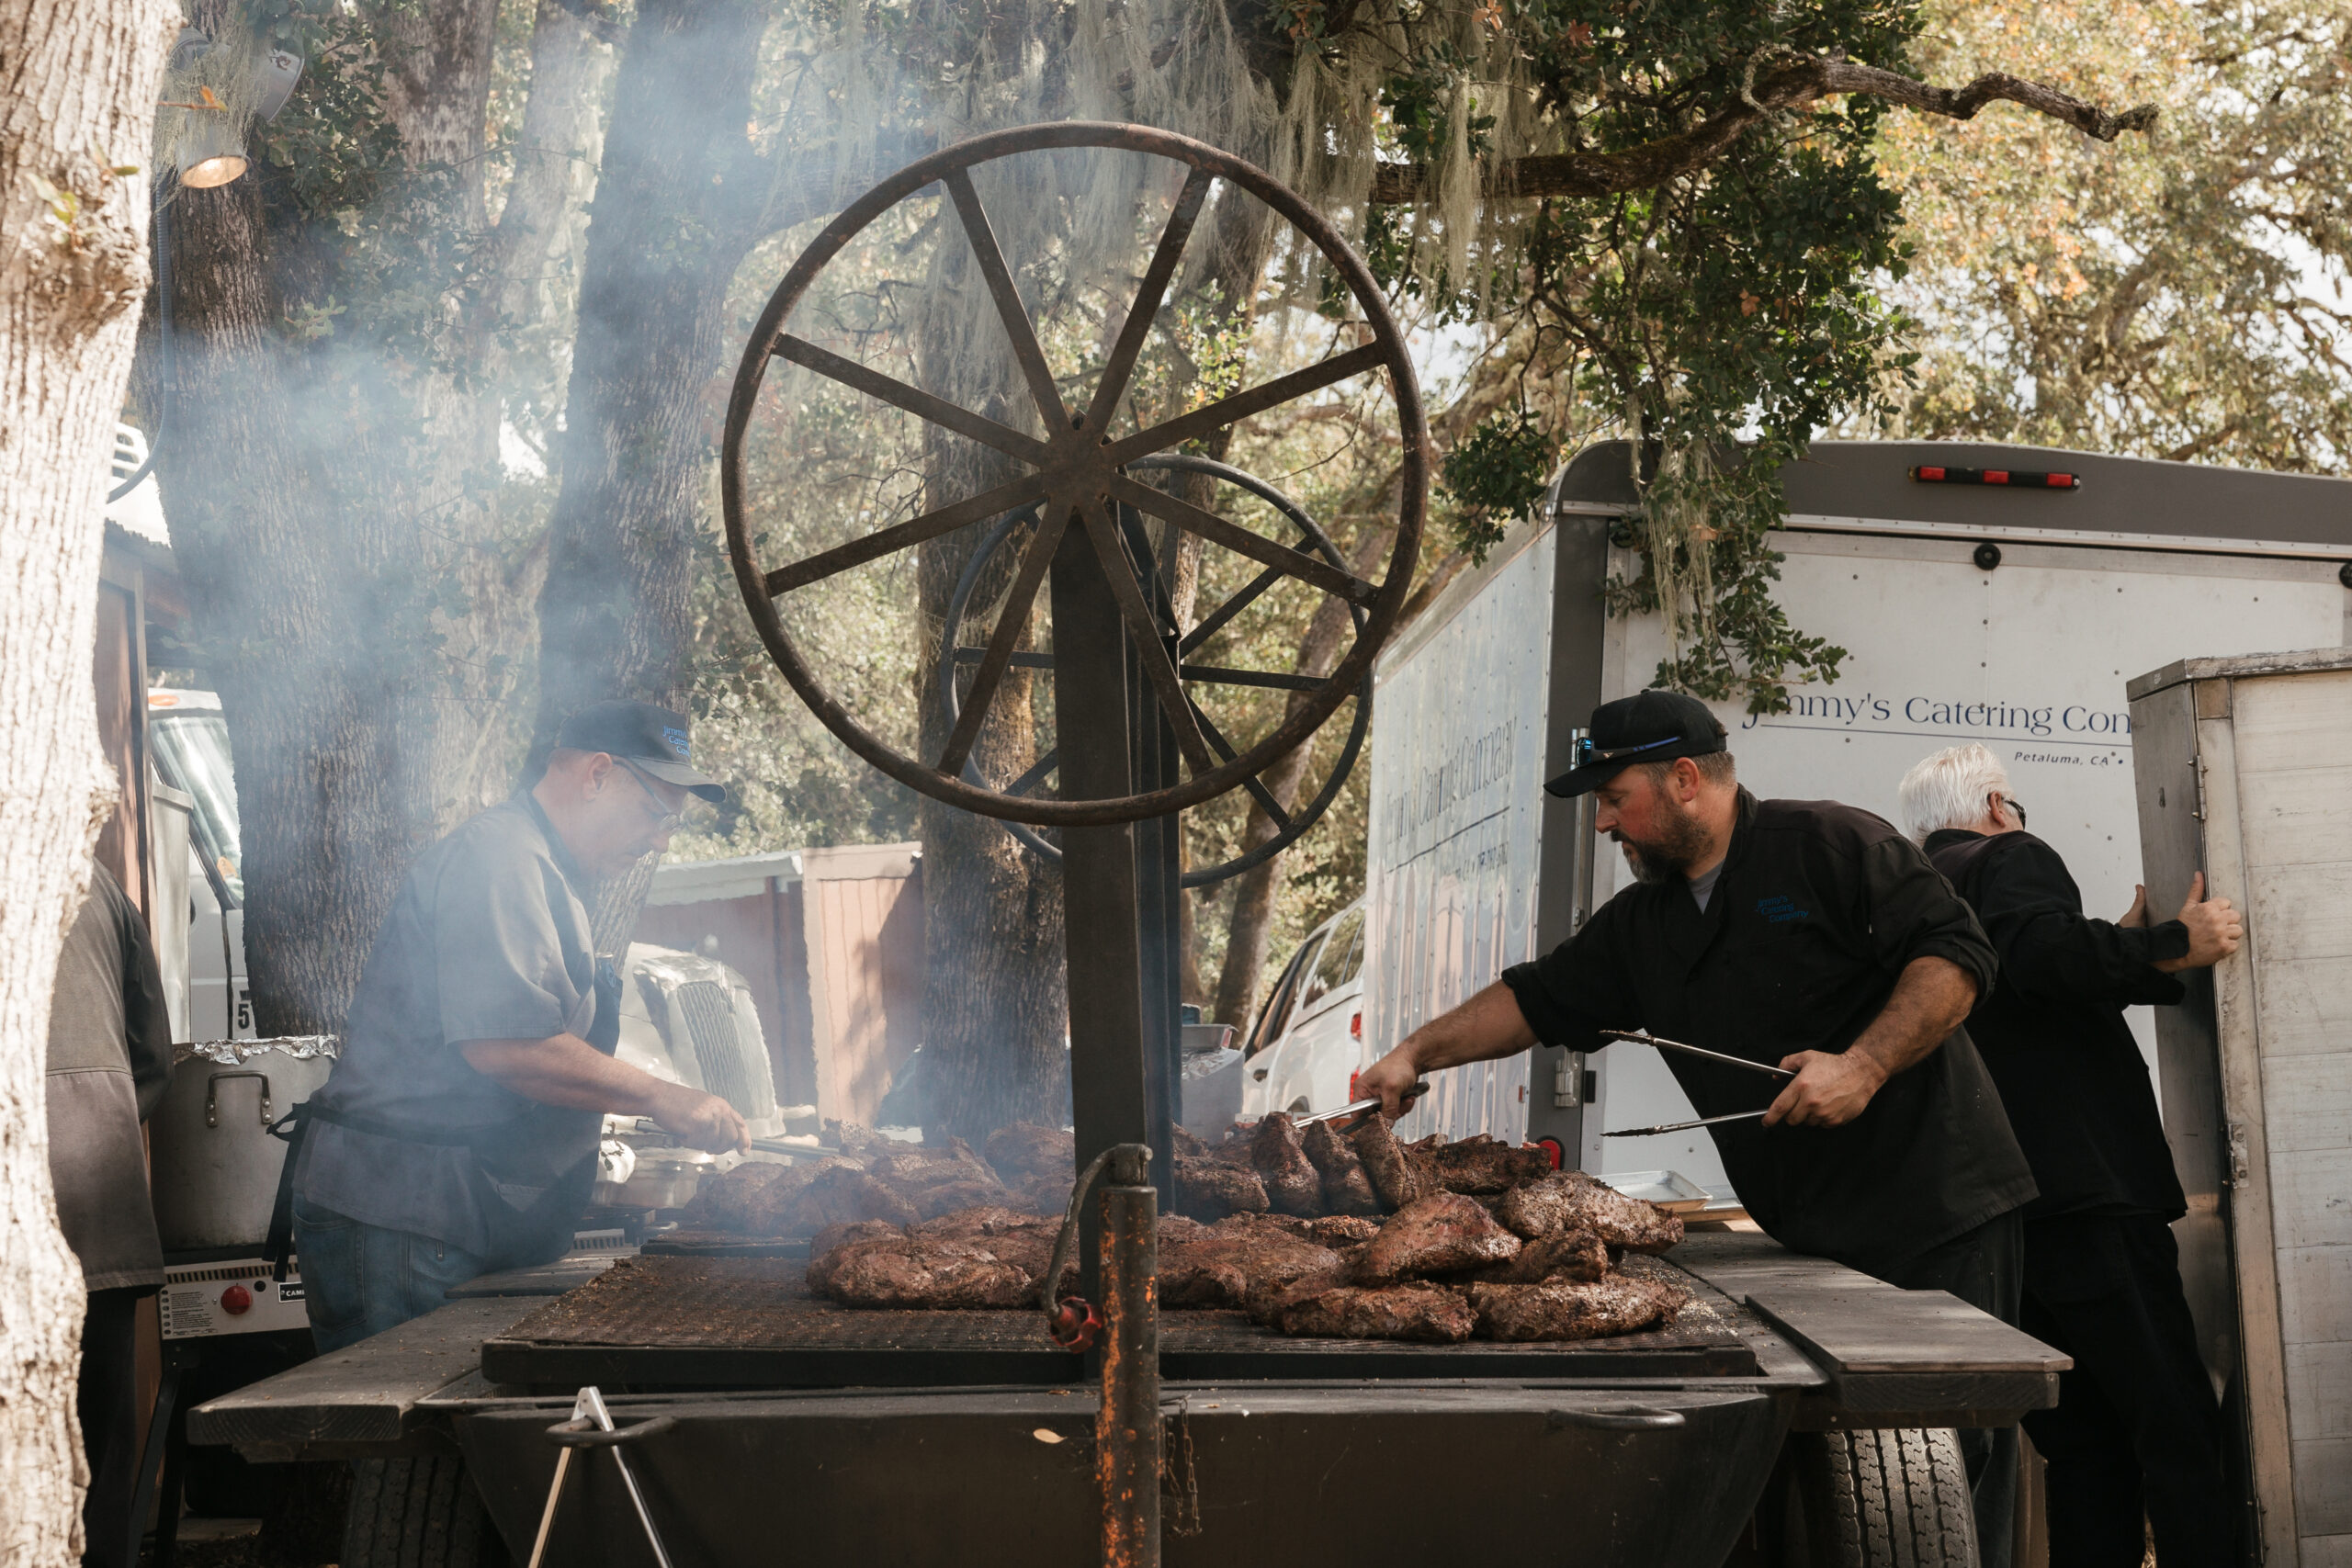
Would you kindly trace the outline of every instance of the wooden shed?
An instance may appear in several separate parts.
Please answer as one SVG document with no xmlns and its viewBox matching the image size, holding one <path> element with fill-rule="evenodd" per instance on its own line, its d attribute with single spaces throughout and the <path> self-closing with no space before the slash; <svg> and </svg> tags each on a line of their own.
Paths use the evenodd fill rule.
<svg viewBox="0 0 2352 1568">
<path fill-rule="evenodd" d="M 2174 908 L 2197 869 L 2245 912 L 2245 946 L 2210 973 L 2192 976 L 2187 1005 L 2157 1010 L 2165 1122 L 2190 1207 L 2175 1229 L 2201 1348 L 2240 1441 L 2234 1458 L 2248 1483 L 2247 1562 L 2324 1568 L 2352 1562 L 2352 647 L 2305 652 L 2183 660 L 2129 682 L 2136 782 L 2150 907 Z"/>
<path fill-rule="evenodd" d="M 714 956 L 745 976 L 759 1010 L 781 1103 L 818 1105 L 820 1117 L 872 1124 L 895 1076 L 920 1043 L 924 936 L 919 845 L 904 843 L 800 850 L 712 861 L 666 863 L 657 873 L 634 939 Z"/>
</svg>

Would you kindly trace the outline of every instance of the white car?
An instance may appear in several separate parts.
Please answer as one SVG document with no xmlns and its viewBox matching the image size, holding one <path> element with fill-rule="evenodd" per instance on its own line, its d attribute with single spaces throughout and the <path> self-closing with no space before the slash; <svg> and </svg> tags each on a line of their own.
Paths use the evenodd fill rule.
<svg viewBox="0 0 2352 1568">
<path fill-rule="evenodd" d="M 1359 899 L 1306 937 L 1275 985 L 1246 1046 L 1241 1121 L 1252 1121 L 1272 1111 L 1298 1112 L 1332 1110 L 1350 1102 L 1354 1077 L 1363 1066 L 1362 968 L 1363 963 L 1364 906 Z"/>
</svg>

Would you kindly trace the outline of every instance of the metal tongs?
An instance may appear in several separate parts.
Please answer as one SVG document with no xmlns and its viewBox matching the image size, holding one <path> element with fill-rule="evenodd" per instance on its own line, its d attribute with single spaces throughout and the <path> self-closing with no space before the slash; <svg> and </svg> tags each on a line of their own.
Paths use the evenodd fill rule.
<svg viewBox="0 0 2352 1568">
<path fill-rule="evenodd" d="M 1648 1034 L 1604 1029 L 1599 1032 L 1608 1038 L 1647 1045 L 1664 1051 L 1678 1052 L 1763 1074 L 1781 1080 L 1792 1079 L 1798 1075 L 1788 1069 Z M 1732 1122 L 1758 1119 L 1768 1113 L 1768 1109 L 1706 1117 L 1675 1123 L 1604 1132 L 1602 1137 L 1650 1136 Z"/>
<path fill-rule="evenodd" d="M 1340 1120 L 1379 1109 L 1383 1102 L 1378 1097 L 1357 1100 L 1335 1110 L 1300 1114 L 1292 1118 L 1294 1125 L 1301 1127 L 1315 1123 Z M 1408 1105 L 1428 1092 L 1429 1085 L 1425 1080 L 1417 1082 L 1405 1090 L 1400 1097 L 1400 1104 Z"/>
</svg>

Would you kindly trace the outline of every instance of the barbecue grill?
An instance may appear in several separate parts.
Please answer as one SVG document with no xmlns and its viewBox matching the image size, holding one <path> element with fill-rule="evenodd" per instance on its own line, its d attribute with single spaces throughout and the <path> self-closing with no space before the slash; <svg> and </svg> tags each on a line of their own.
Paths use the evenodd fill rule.
<svg viewBox="0 0 2352 1568">
<path fill-rule="evenodd" d="M 1904 1292 L 1750 1236 L 1691 1239 L 1670 1259 L 1629 1259 L 1683 1282 L 1696 1300 L 1671 1328 L 1570 1345 L 1431 1345 L 1282 1338 L 1233 1314 L 1157 1311 L 1154 1215 L 1169 1192 L 1178 1071 L 1176 811 L 1258 781 L 1358 694 L 1409 589 L 1423 513 L 1427 434 L 1403 341 L 1368 270 L 1325 220 L 1262 172 L 1191 140 L 1135 126 L 1059 124 L 980 137 L 910 165 L 848 207 L 789 270 L 752 333 L 729 408 L 722 473 L 730 552 L 754 627 L 787 680 L 833 733 L 876 767 L 941 802 L 1061 836 L 1077 1161 L 1108 1174 L 1091 1200 L 1081 1290 L 1103 1308 L 1101 1347 L 1078 1356 L 1049 1340 L 1037 1313 L 845 1311 L 810 1297 L 794 1247 L 676 1246 L 582 1283 L 576 1269 L 476 1280 L 442 1312 L 194 1413 L 191 1435 L 266 1458 L 460 1452 L 506 1542 L 568 1564 L 617 1563 L 684 1562 L 1159 1563 L 1422 1562 L 1475 1549 L 1574 1564 L 1720 1568 L 1781 1461 L 1788 1433 L 2005 1423 L 2052 1398 L 2061 1357 L 1939 1292 Z M 1265 204 L 1327 265 L 1356 346 L 1133 435 L 1114 436 L 1109 422 L 1213 184 Z M 801 560 L 770 562 L 746 509 L 745 446 L 763 378 L 780 358 L 981 444 L 1030 473 Z M 1182 187 L 1088 406 L 1065 407 L 972 179 L 997 161 L 1105 150 L 1167 161 Z M 985 524 L 1019 563 L 984 647 L 963 647 L 960 609 L 944 631 L 948 659 L 971 672 L 943 749 L 909 757 L 824 686 L 776 606 L 801 588 L 957 529 Z M 1045 440 L 949 403 L 802 338 L 794 310 L 852 237 L 934 186 L 940 223 L 960 223 L 1043 422 Z M 1392 546 L 1369 576 L 1333 563 L 1317 542 L 1267 539 L 1128 476 L 1127 466 L 1352 376 L 1396 400 L 1402 476 Z M 1329 671 L 1279 677 L 1295 700 L 1266 734 L 1227 739 L 1201 705 L 1195 637 L 1282 579 L 1340 600 L 1355 640 Z M 1056 744 L 1017 777 L 993 777 L 969 764 L 1009 671 L 1050 671 Z M 1260 577 L 1185 631 L 1172 600 L 1175 550 L 1138 537 L 1147 516 L 1259 564 Z M 1871 1495 L 1945 1547 L 1968 1536 L 1952 1449 L 1909 1431 L 1886 1451 L 1939 1474 L 1943 1491 Z M 1871 1494 L 1860 1449 L 1835 1436 L 1809 1439 L 1803 1472 Z M 1836 1544 L 1859 1516 L 1812 1510 L 1823 1563 L 1894 1562 Z M 1052 651 L 1023 647 L 1039 592 L 1049 594 Z M 417 1471 L 430 1506 L 458 1506 L 445 1474 Z M 591 1430 L 573 1412 L 609 1406 L 611 1427 Z"/>
</svg>

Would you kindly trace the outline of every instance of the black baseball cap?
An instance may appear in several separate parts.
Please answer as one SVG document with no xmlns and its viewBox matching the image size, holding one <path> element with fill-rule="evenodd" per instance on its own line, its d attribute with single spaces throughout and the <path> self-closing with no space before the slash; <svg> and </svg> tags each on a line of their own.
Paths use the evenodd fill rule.
<svg viewBox="0 0 2352 1568">
<path fill-rule="evenodd" d="M 1546 790 L 1555 795 L 1572 797 L 1597 788 L 1629 765 L 1721 753 L 1726 750 L 1726 732 L 1704 704 L 1686 694 L 1660 689 L 1652 689 L 1598 706 L 1593 712 L 1587 735 L 1577 741 L 1575 768 L 1545 784 Z"/>
<path fill-rule="evenodd" d="M 563 749 L 606 753 L 630 761 L 656 779 L 684 787 L 706 801 L 719 802 L 725 798 L 724 786 L 691 766 L 688 721 L 684 715 L 651 704 L 622 700 L 594 703 L 570 715 L 560 732 L 558 745 Z"/>
</svg>

